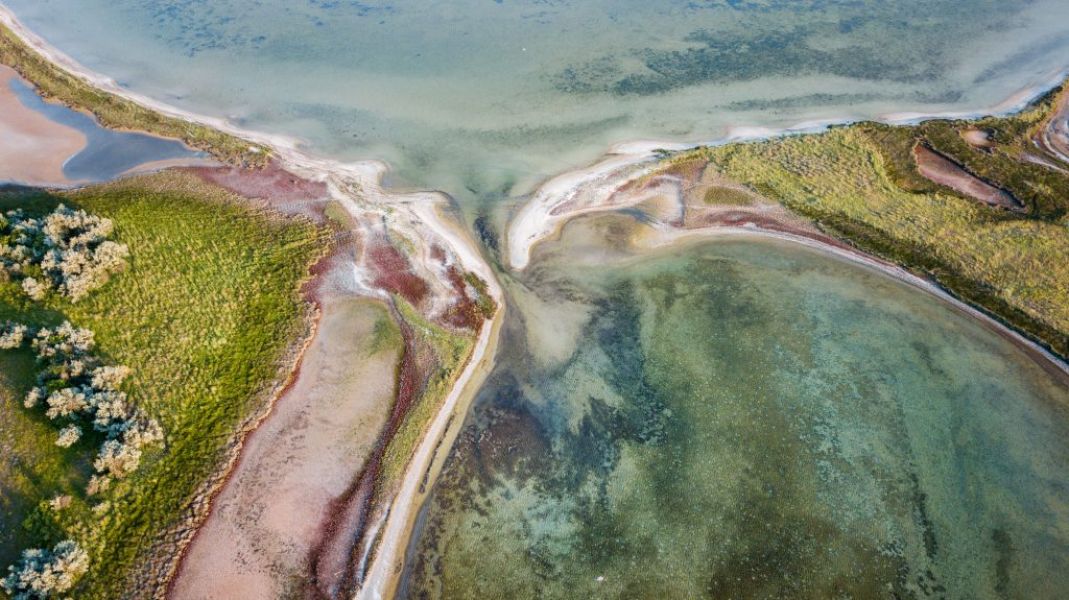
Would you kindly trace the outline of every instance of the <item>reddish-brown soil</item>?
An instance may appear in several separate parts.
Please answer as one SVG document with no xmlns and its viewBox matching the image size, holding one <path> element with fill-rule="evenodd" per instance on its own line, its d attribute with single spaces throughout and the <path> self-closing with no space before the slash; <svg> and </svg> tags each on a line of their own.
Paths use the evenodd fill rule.
<svg viewBox="0 0 1069 600">
<path fill-rule="evenodd" d="M 18 76 L 15 71 L 5 66 L 0 66 L 0 182 L 15 182 L 28 185 L 65 185 L 71 183 L 64 175 L 62 167 L 66 160 L 81 150 L 86 144 L 86 137 L 75 129 L 54 122 L 42 114 L 25 107 L 10 89 L 10 81 Z"/>
<path fill-rule="evenodd" d="M 206 181 L 220 186 L 246 198 L 268 201 L 273 208 L 282 212 L 304 214 L 318 220 L 323 220 L 323 208 L 328 200 L 328 190 L 326 184 L 304 179 L 282 168 L 277 161 L 273 160 L 265 168 L 256 170 L 230 166 L 208 167 L 193 167 L 185 169 Z"/>
<path fill-rule="evenodd" d="M 384 453 L 388 442 L 397 431 L 415 402 L 423 392 L 427 381 L 436 364 L 433 352 L 404 321 L 398 318 L 404 342 L 404 349 L 397 371 L 397 389 L 394 405 L 372 453 L 360 475 L 349 490 L 334 501 L 319 527 L 319 540 L 310 556 L 309 571 L 315 575 L 313 585 L 306 590 L 306 596 L 335 599 L 348 596 L 357 586 L 361 568 L 361 560 L 371 540 L 365 539 L 369 522 L 371 502 L 376 494 Z"/>
</svg>

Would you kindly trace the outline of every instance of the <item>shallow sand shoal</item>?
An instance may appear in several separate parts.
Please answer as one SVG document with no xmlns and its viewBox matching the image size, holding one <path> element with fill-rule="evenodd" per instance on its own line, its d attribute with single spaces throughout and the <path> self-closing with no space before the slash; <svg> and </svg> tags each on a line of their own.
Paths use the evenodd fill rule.
<svg viewBox="0 0 1069 600">
<path fill-rule="evenodd" d="M 346 491 L 361 470 L 388 415 L 394 394 L 394 375 L 401 345 L 383 337 L 382 320 L 389 318 L 386 309 L 373 301 L 342 296 L 324 299 L 316 337 L 307 350 L 294 385 L 277 401 L 273 413 L 248 439 L 237 467 L 213 504 L 212 511 L 187 550 L 169 597 L 176 599 L 250 599 L 285 597 L 300 590 L 307 575 L 309 557 L 321 533 L 321 524 L 330 511 L 332 502 Z"/>
<path fill-rule="evenodd" d="M 24 106 L 10 87 L 11 81 L 19 76 L 13 69 L 0 65 L 0 182 L 16 183 L 35 186 L 68 185 L 72 183 L 63 175 L 63 164 L 87 145 L 87 138 L 75 129 L 54 122 L 38 112 Z"/>
</svg>

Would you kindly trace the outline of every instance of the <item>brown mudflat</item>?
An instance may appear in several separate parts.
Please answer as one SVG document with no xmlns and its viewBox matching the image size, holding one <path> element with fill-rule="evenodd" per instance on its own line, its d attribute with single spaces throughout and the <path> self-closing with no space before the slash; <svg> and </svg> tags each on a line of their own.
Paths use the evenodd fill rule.
<svg viewBox="0 0 1069 600">
<path fill-rule="evenodd" d="M 9 182 L 39 186 L 65 185 L 71 182 L 64 176 L 62 167 L 66 160 L 85 147 L 87 141 L 84 135 L 75 129 L 52 121 L 44 115 L 23 105 L 10 87 L 11 81 L 19 76 L 13 69 L 0 65 L 0 182 Z"/>
<path fill-rule="evenodd" d="M 954 161 L 921 144 L 917 144 L 912 151 L 920 174 L 938 184 L 943 185 L 987 205 L 1012 210 L 1022 210 L 1024 205 L 1011 194 L 990 184 L 971 174 Z"/>
<path fill-rule="evenodd" d="M 395 371 L 400 352 L 399 343 L 376 344 L 376 325 L 387 316 L 386 310 L 371 301 L 341 296 L 322 300 L 322 315 L 315 340 L 307 350 L 295 383 L 277 402 L 273 414 L 248 438 L 239 464 L 213 505 L 212 512 L 188 549 L 169 596 L 175 599 L 220 599 L 235 600 L 285 597 L 306 584 L 309 557 L 321 534 L 320 525 L 334 500 L 346 492 L 371 452 L 393 402 Z"/>
</svg>

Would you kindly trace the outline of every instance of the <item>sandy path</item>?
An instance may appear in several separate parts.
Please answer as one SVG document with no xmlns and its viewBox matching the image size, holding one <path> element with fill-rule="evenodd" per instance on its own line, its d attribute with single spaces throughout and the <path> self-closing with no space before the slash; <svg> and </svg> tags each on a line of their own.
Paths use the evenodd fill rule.
<svg viewBox="0 0 1069 600">
<path fill-rule="evenodd" d="M 494 355 L 503 317 L 503 310 L 499 310 L 494 320 L 483 326 L 471 359 L 425 434 L 410 463 L 400 489 L 390 506 L 385 522 L 379 523 L 369 535 L 374 536 L 381 530 L 381 540 L 375 550 L 376 555 L 365 575 L 364 582 L 356 596 L 359 600 L 382 600 L 393 597 L 402 569 L 408 542 L 420 507 L 431 490 L 431 486 L 424 486 L 424 476 L 432 483 L 451 448 L 452 442 L 467 411 L 468 405 L 492 368 Z"/>
<path fill-rule="evenodd" d="M 1037 136 L 1039 144 L 1063 162 L 1069 164 L 1069 92 L 1063 92 L 1058 100 L 1054 114 L 1049 121 L 1047 125 Z"/>
<path fill-rule="evenodd" d="M 15 71 L 8 67 L 0 65 L 0 182 L 12 182 L 36 186 L 66 185 L 72 183 L 64 176 L 62 168 L 65 161 L 86 146 L 86 137 L 75 129 L 53 122 L 45 116 L 24 106 L 10 87 L 11 80 L 20 78 Z"/>
<path fill-rule="evenodd" d="M 394 396 L 394 371 L 400 356 L 399 338 L 377 351 L 373 346 L 377 321 L 389 318 L 387 311 L 376 302 L 342 297 L 324 300 L 317 336 L 307 351 L 295 384 L 279 399 L 270 418 L 248 438 L 241 459 L 230 480 L 215 501 L 212 512 L 192 542 L 172 587 L 171 597 L 184 600 L 221 599 L 229 600 L 275 598 L 291 595 L 307 578 L 309 555 L 332 501 L 343 494 L 362 468 L 387 417 Z"/>
</svg>

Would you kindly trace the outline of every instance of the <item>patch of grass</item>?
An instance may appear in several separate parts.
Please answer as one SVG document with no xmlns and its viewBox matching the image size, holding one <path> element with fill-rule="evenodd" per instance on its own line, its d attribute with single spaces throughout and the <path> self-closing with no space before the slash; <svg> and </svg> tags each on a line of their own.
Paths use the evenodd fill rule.
<svg viewBox="0 0 1069 600">
<path fill-rule="evenodd" d="M 419 344 L 433 353 L 435 368 L 395 434 L 390 439 L 384 453 L 380 478 L 377 484 L 380 490 L 388 488 L 400 480 L 427 426 L 437 413 L 439 407 L 466 363 L 472 349 L 473 341 L 470 337 L 450 331 L 429 321 L 402 298 L 396 297 L 397 305 L 402 318 L 411 326 Z"/>
<path fill-rule="evenodd" d="M 59 536 L 75 538 L 91 555 L 91 569 L 74 595 L 79 598 L 117 598 L 126 590 L 127 576 L 149 558 L 146 552 L 159 533 L 182 519 L 196 490 L 218 468 L 236 428 L 265 402 L 265 393 L 280 374 L 286 353 L 305 331 L 309 307 L 299 298 L 299 287 L 327 246 L 328 233 L 306 221 L 251 209 L 226 192 L 185 174 L 163 173 L 65 193 L 11 192 L 0 194 L 0 208 L 24 207 L 43 213 L 62 202 L 114 220 L 117 240 L 130 246 L 129 268 L 76 304 L 55 295 L 42 305 L 33 303 L 12 283 L 0 284 L 0 318 L 50 326 L 65 320 L 94 331 L 98 352 L 112 362 L 129 366 L 134 372 L 125 387 L 135 403 L 162 423 L 166 437 L 163 449 L 149 449 L 139 470 L 99 497 L 87 498 L 84 491 L 94 444 L 81 442 L 66 452 L 54 446 L 55 429 L 36 411 L 23 409 L 19 403 L 32 378 L 29 357 L 17 352 L 0 355 L 0 443 L 4 444 L 0 549 L 6 557 L 13 548 L 49 545 Z M 58 494 L 72 495 L 72 505 L 58 514 L 37 504 Z"/>
<path fill-rule="evenodd" d="M 706 191 L 704 197 L 704 203 L 711 205 L 742 206 L 750 206 L 754 204 L 754 199 L 753 195 L 745 191 L 729 187 L 721 186 L 713 186 Z"/>
<path fill-rule="evenodd" d="M 330 200 L 326 205 L 324 209 L 324 214 L 332 223 L 345 230 L 351 230 L 355 228 L 356 224 L 352 216 L 344 207 L 341 203 L 335 200 Z"/>
<path fill-rule="evenodd" d="M 477 296 L 476 301 L 476 307 L 480 316 L 484 319 L 488 320 L 493 318 L 497 311 L 497 303 L 489 292 L 489 288 L 487 282 L 473 272 L 467 270 L 464 275 L 464 279 L 475 291 Z"/>
<path fill-rule="evenodd" d="M 270 158 L 269 148 L 214 129 L 182 119 L 164 115 L 118 96 L 98 89 L 50 62 L 20 40 L 9 28 L 0 23 L 0 62 L 13 68 L 36 87 L 43 97 L 53 98 L 73 108 L 91 113 L 106 127 L 142 131 L 157 135 L 181 140 L 190 146 L 208 152 L 220 160 L 232 164 L 254 167 L 266 166 Z"/>
<path fill-rule="evenodd" d="M 387 312 L 382 312 L 373 327 L 372 338 L 368 346 L 368 355 L 372 356 L 386 349 L 400 348 L 403 343 L 403 338 L 397 325 Z"/>
<path fill-rule="evenodd" d="M 828 231 L 866 250 L 929 276 L 961 298 L 987 310 L 1044 343 L 1063 356 L 1069 356 L 1069 202 L 1069 177 L 1047 168 L 1018 160 L 1015 156 L 1031 143 L 1026 139 L 1051 105 L 1046 101 L 1016 117 L 983 119 L 977 122 L 934 121 L 915 126 L 896 127 L 867 123 L 833 129 L 824 133 L 695 150 L 726 176 L 816 221 Z M 909 150 L 921 139 L 983 178 L 1007 190 L 1027 204 L 1027 215 L 1014 214 L 987 207 L 926 180 L 917 172 Z M 970 125 L 992 129 L 1001 147 L 990 153 L 977 149 L 963 141 L 958 131 Z"/>
</svg>

